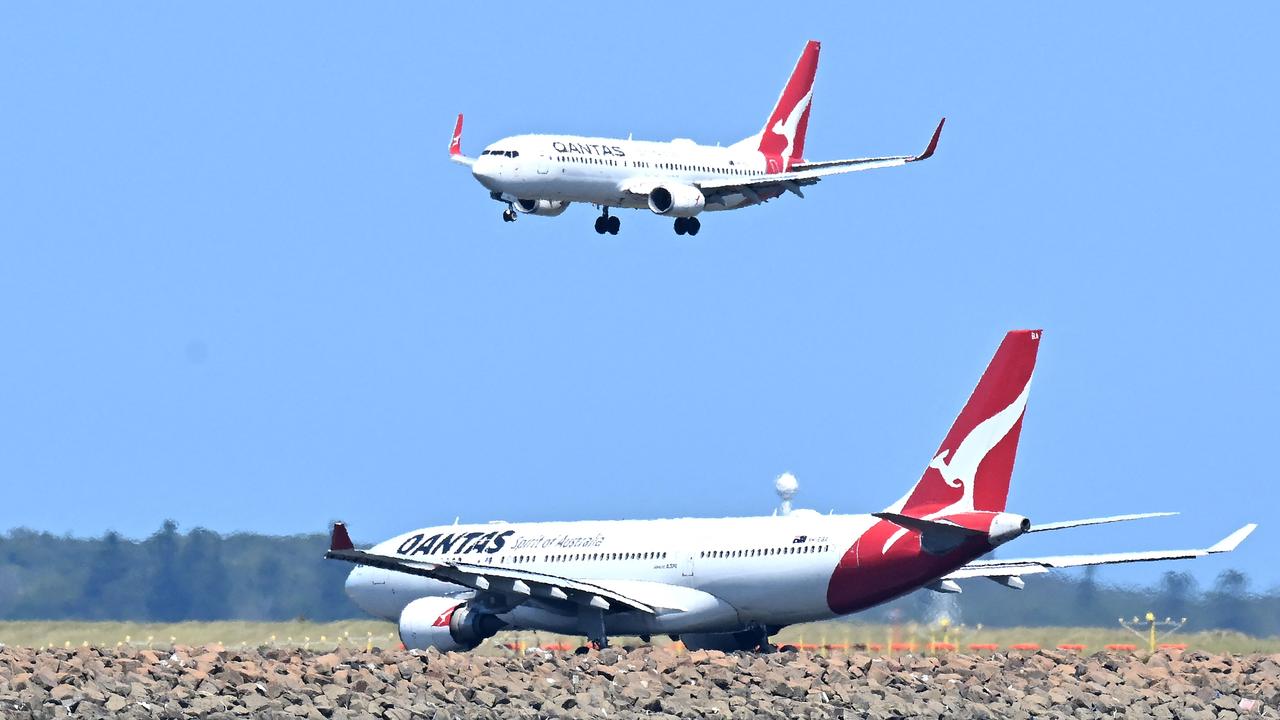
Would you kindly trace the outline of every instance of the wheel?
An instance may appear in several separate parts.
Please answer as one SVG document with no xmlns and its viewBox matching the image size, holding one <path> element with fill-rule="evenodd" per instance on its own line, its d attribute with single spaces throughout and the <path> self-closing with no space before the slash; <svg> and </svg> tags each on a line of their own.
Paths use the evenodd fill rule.
<svg viewBox="0 0 1280 720">
<path fill-rule="evenodd" d="M 607 217 L 601 216 L 596 218 L 594 225 L 595 231 L 599 234 L 604 234 L 607 230 Z"/>
<path fill-rule="evenodd" d="M 674 222 L 674 229 L 677 235 L 685 235 L 687 231 L 687 219 L 682 217 L 677 217 Z"/>
<path fill-rule="evenodd" d="M 612 235 L 617 235 L 620 229 L 620 219 L 614 215 L 607 218 L 606 227 L 607 232 Z"/>
<path fill-rule="evenodd" d="M 504 211 L 502 216 L 504 222 L 514 222 L 516 219 L 516 214 L 514 210 L 509 209 Z"/>
<path fill-rule="evenodd" d="M 687 219 L 686 227 L 687 227 L 687 235 L 693 236 L 697 235 L 700 230 L 700 221 L 697 217 Z"/>
</svg>

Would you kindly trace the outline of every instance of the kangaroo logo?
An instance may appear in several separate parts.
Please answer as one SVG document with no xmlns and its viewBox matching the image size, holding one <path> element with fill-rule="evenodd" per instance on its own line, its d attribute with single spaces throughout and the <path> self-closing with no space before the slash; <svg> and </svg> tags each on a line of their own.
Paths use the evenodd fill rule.
<svg viewBox="0 0 1280 720">
<path fill-rule="evenodd" d="M 943 449 L 927 466 L 937 470 L 948 487 L 963 489 L 961 497 L 953 503 L 933 513 L 926 515 L 923 519 L 931 519 L 956 512 L 974 511 L 973 497 L 976 474 L 983 460 L 1010 432 L 1024 413 L 1031 385 L 1029 378 L 1019 396 L 1008 406 L 974 427 L 954 450 Z M 901 528 L 886 541 L 882 552 L 887 553 L 890 548 L 908 530 Z"/>
<path fill-rule="evenodd" d="M 458 606 L 454 606 L 449 608 L 439 615 L 437 619 L 433 623 L 433 627 L 447 627 L 450 625 L 451 619 Z"/>
<path fill-rule="evenodd" d="M 996 445 L 1009 433 L 1022 415 L 1029 395 L 1030 380 L 1012 404 L 976 426 L 961 442 L 955 451 L 943 450 L 930 462 L 928 467 L 938 470 L 947 486 L 964 489 L 962 499 L 947 509 L 972 510 L 972 494 L 974 481 L 979 465 Z"/>
<path fill-rule="evenodd" d="M 785 119 L 779 119 L 769 131 L 784 138 L 786 142 L 786 146 L 781 154 L 784 159 L 790 159 L 794 143 L 795 134 L 801 118 L 810 105 L 812 97 L 812 89 L 810 89 L 792 109 L 789 115 Z"/>
</svg>

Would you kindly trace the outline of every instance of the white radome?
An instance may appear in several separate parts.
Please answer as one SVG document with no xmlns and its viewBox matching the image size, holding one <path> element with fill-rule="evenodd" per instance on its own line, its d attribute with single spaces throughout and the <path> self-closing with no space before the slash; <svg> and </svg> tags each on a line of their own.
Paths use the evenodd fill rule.
<svg viewBox="0 0 1280 720">
<path fill-rule="evenodd" d="M 788 500 L 792 499 L 798 490 L 798 480 L 791 472 L 785 472 L 778 476 L 775 482 L 775 489 L 778 495 L 784 500 Z"/>
</svg>

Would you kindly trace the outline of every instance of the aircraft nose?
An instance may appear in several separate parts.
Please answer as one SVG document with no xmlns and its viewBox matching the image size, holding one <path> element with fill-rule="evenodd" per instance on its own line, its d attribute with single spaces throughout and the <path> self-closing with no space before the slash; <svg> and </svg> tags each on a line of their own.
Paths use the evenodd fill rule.
<svg viewBox="0 0 1280 720">
<path fill-rule="evenodd" d="M 347 595 L 358 607 L 367 612 L 373 613 L 371 606 L 372 596 L 375 582 L 384 571 L 364 566 L 356 566 L 348 575 L 344 585 L 344 589 Z"/>
<path fill-rule="evenodd" d="M 499 175 L 496 158 L 492 156 L 481 156 L 476 159 L 471 168 L 473 176 L 479 182 L 488 189 L 492 190 L 496 189 L 495 185 Z"/>
</svg>

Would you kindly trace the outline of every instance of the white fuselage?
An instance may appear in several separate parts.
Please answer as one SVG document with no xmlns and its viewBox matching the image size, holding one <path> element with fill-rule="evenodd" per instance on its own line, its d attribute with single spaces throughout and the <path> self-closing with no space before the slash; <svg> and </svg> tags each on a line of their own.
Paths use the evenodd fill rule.
<svg viewBox="0 0 1280 720">
<path fill-rule="evenodd" d="M 627 192 L 624 187 L 645 187 L 665 183 L 689 185 L 699 181 L 738 177 L 746 178 L 784 171 L 781 158 L 770 158 L 757 150 L 739 146 L 725 147 L 699 145 L 690 140 L 656 142 L 558 135 L 518 135 L 490 144 L 472 165 L 473 176 L 492 193 L 513 198 L 587 203 L 611 207 L 648 208 L 647 200 L 642 193 Z M 737 192 L 708 197 L 704 211 L 726 210 L 756 203 L 756 199 Z"/>
<path fill-rule="evenodd" d="M 845 553 L 877 520 L 869 515 L 820 515 L 811 511 L 798 511 L 790 516 L 707 519 L 600 521 L 442 526 L 409 532 L 378 544 L 370 551 L 426 561 L 455 561 L 513 568 L 579 580 L 600 582 L 611 588 L 633 587 L 676 595 L 670 605 L 688 609 L 686 613 L 664 613 L 656 617 L 627 614 L 609 617 L 610 633 L 728 632 L 754 624 L 779 626 L 836 616 L 828 603 L 828 583 Z M 394 621 L 408 603 L 420 597 L 455 595 L 468 592 L 467 588 L 440 581 L 367 567 L 356 567 L 347 580 L 348 595 L 367 612 Z M 572 633 L 577 627 L 576 617 L 563 617 L 524 605 L 501 618 L 513 627 Z"/>
</svg>

